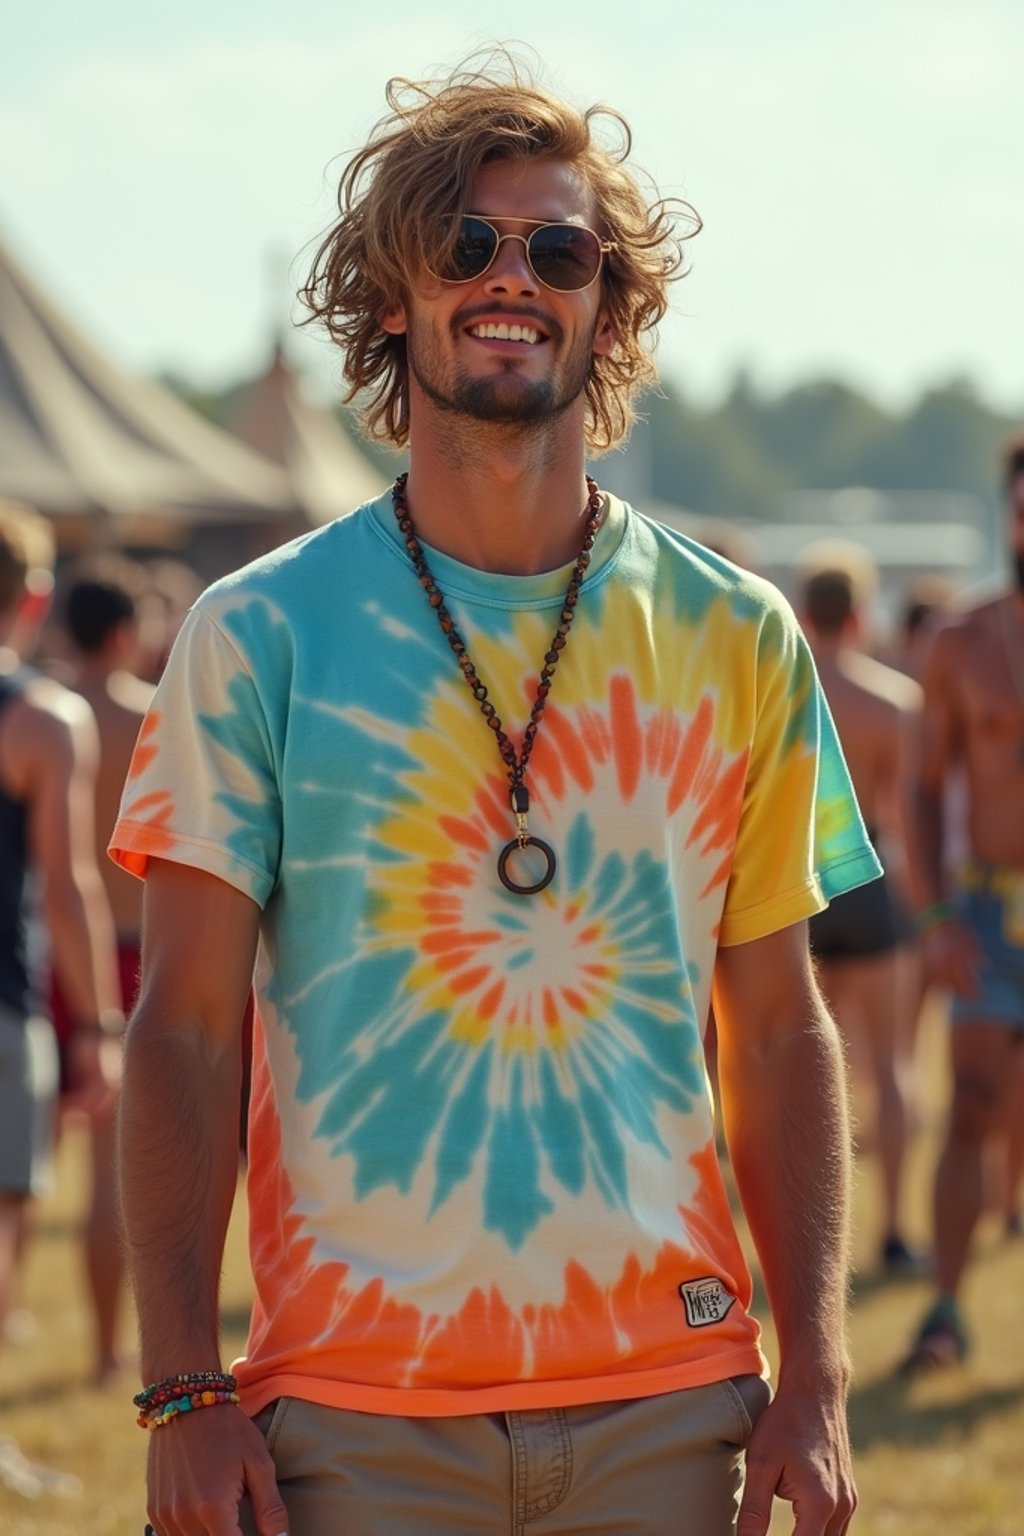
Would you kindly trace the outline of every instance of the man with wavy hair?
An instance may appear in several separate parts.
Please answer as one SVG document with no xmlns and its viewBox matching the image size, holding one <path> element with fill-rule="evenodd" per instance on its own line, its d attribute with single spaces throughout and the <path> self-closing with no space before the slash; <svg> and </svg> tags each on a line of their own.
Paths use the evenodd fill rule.
<svg viewBox="0 0 1024 1536">
<path fill-rule="evenodd" d="M 122 1155 L 125 1219 L 141 1317 L 151 1521 L 159 1536 L 493 1532 L 766 1532 L 774 1493 L 796 1504 L 800 1536 L 841 1536 L 854 1504 L 843 1398 L 848 1142 L 841 1054 L 807 959 L 806 919 L 833 895 L 878 873 L 798 625 L 776 590 L 605 494 L 585 473 L 586 453 L 621 441 L 651 370 L 650 341 L 682 263 L 679 220 L 625 169 L 629 130 L 606 108 L 579 112 L 513 69 L 486 68 L 427 85 L 392 82 L 389 114 L 344 174 L 337 222 L 317 252 L 304 298 L 338 343 L 370 433 L 410 452 L 391 493 L 213 586 L 187 620 L 158 691 L 114 833 L 114 856 L 147 879 L 142 998 L 129 1033 Z M 258 1004 L 250 1127 L 250 1227 L 256 1295 L 245 1358 L 223 1375 L 217 1341 L 217 1276 L 234 1185 L 240 1018 L 255 961 Z M 734 1168 L 766 1281 L 783 1358 L 771 1406 L 746 1267 L 718 1164 L 702 1042 L 713 988 L 720 1035 L 720 1082 Z"/>
</svg>

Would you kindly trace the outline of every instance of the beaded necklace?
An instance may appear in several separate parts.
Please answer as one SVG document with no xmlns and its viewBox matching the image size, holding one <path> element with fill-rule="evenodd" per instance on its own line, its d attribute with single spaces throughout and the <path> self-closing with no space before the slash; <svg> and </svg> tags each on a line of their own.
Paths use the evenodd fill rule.
<svg viewBox="0 0 1024 1536">
<path fill-rule="evenodd" d="M 496 866 L 503 887 L 517 895 L 533 895 L 548 887 L 554 875 L 557 861 L 550 845 L 530 834 L 528 827 L 529 793 L 524 779 L 561 651 L 565 646 L 602 513 L 602 493 L 594 480 L 587 475 L 588 511 L 581 548 L 568 583 L 558 625 L 545 656 L 532 709 L 524 732 L 521 753 L 517 754 L 479 676 L 428 565 L 406 503 L 407 473 L 397 477 L 392 489 L 392 500 L 400 532 L 420 583 L 485 720 L 494 736 L 507 772 L 510 789 L 510 803 L 516 826 L 515 837 L 501 849 Z M 517 882 L 509 869 L 511 855 L 528 847 L 536 847 L 547 861 L 542 877 L 530 885 Z"/>
</svg>

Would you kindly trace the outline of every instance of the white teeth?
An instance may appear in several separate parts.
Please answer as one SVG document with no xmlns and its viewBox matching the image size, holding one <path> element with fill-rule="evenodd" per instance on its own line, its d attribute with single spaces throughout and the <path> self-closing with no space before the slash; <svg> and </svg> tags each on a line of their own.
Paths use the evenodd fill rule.
<svg viewBox="0 0 1024 1536">
<path fill-rule="evenodd" d="M 508 340 L 534 345 L 540 341 L 540 333 L 533 328 L 517 324 L 495 323 L 487 323 L 471 326 L 471 334 L 477 338 L 486 339 Z"/>
</svg>

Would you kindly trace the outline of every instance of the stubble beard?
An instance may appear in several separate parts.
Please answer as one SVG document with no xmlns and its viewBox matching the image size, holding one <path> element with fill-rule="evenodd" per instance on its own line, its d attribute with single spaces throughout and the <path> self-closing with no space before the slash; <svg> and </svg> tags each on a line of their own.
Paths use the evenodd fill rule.
<svg viewBox="0 0 1024 1536">
<path fill-rule="evenodd" d="M 505 361 L 500 372 L 480 377 L 451 366 L 447 380 L 439 346 L 426 326 L 415 328 L 409 333 L 407 352 L 409 370 L 423 392 L 439 410 L 477 422 L 512 428 L 532 428 L 561 416 L 578 400 L 590 378 L 595 328 L 589 336 L 582 336 L 567 356 L 560 375 L 539 379 L 524 379 L 514 359 Z"/>
</svg>

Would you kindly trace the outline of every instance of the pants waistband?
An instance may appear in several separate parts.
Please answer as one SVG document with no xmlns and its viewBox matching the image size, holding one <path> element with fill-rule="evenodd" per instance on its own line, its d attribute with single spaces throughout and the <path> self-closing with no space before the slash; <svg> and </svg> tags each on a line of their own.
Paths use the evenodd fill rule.
<svg viewBox="0 0 1024 1536">
<path fill-rule="evenodd" d="M 966 862 L 960 871 L 960 884 L 966 891 L 985 891 L 1003 897 L 1024 886 L 1024 867 L 998 865 L 972 859 Z"/>
</svg>

